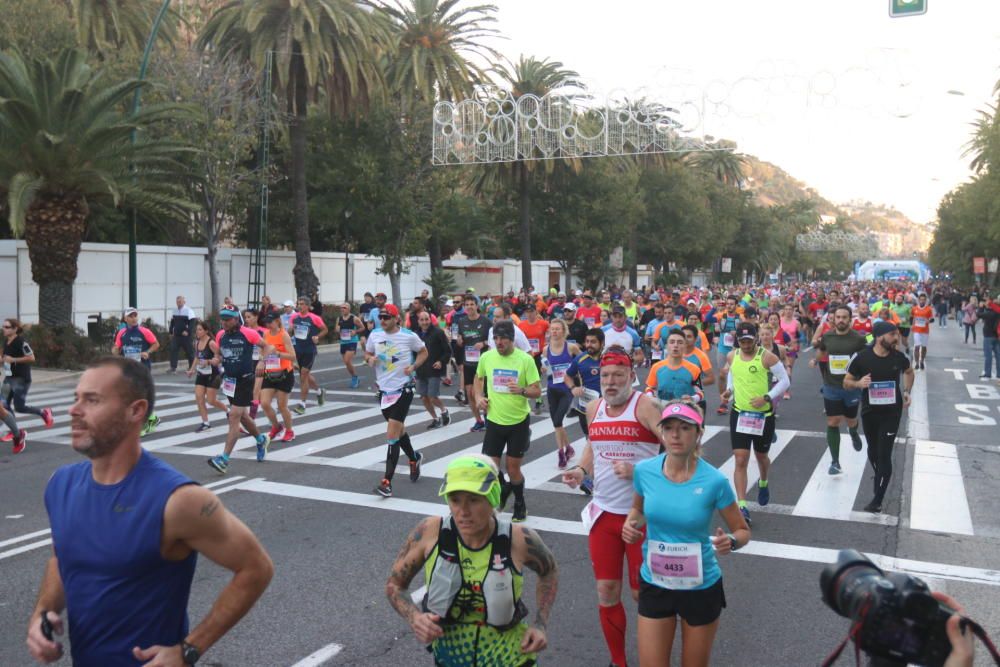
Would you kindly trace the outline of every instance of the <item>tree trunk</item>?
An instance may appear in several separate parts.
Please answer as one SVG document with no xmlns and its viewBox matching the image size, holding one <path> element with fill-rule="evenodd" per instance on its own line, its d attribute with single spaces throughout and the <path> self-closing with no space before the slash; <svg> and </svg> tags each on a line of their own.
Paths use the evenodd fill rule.
<svg viewBox="0 0 1000 667">
<path fill-rule="evenodd" d="M 84 199 L 77 197 L 43 196 L 37 198 L 26 213 L 25 238 L 28 248 L 34 281 L 39 285 L 38 308 L 40 323 L 52 326 L 72 324 L 72 290 L 77 274 L 77 263 L 89 210 Z"/>
<path fill-rule="evenodd" d="M 519 174 L 520 220 L 522 273 L 522 287 L 526 288 L 532 284 L 531 228 L 530 219 L 530 197 L 528 173 L 527 165 L 522 160 L 517 166 Z"/>
<path fill-rule="evenodd" d="M 217 266 L 217 254 L 218 250 L 214 243 L 211 242 L 207 244 L 207 256 L 209 268 L 210 292 L 210 299 L 209 308 L 205 314 L 206 317 L 218 312 L 220 302 L 219 287 L 219 280 Z"/>
<path fill-rule="evenodd" d="M 401 313 L 403 312 L 402 305 L 400 280 L 402 271 L 401 262 L 393 260 L 387 263 L 387 274 L 390 281 L 392 296 L 392 302 L 399 308 Z"/>
<path fill-rule="evenodd" d="M 630 226 L 628 244 L 628 260 L 629 264 L 628 275 L 629 286 L 631 290 L 637 291 L 638 273 L 637 259 L 638 251 L 638 233 L 635 225 Z"/>
<path fill-rule="evenodd" d="M 428 252 L 431 272 L 439 271 L 443 270 L 443 259 L 440 239 L 440 235 L 438 231 L 434 231 L 428 238 Z M 434 296 L 437 297 L 436 293 Z"/>
<path fill-rule="evenodd" d="M 312 297 L 318 293 L 319 282 L 311 263 L 311 248 L 308 209 L 308 199 L 306 175 L 307 127 L 307 108 L 308 100 L 304 66 L 301 55 L 294 55 L 293 61 L 291 86 L 294 86 L 294 94 L 290 100 L 289 131 L 291 158 L 291 179 L 293 202 L 294 243 L 296 260 L 293 272 L 297 296 Z"/>
</svg>

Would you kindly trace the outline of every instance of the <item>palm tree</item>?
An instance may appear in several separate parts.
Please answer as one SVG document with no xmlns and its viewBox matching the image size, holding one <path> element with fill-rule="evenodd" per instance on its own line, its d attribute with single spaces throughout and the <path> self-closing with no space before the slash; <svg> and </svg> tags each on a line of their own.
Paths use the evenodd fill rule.
<svg viewBox="0 0 1000 667">
<path fill-rule="evenodd" d="M 978 118 L 971 123 L 973 127 L 973 134 L 964 146 L 962 157 L 971 157 L 970 169 L 976 173 L 980 174 L 999 163 L 998 156 L 1000 152 L 1000 121 L 997 117 L 998 106 L 994 105 L 988 105 L 987 109 L 978 111 Z"/>
<path fill-rule="evenodd" d="M 533 283 L 532 271 L 530 195 L 531 176 L 537 163 L 532 155 L 528 158 L 484 167 L 476 179 L 475 188 L 478 193 L 490 187 L 499 187 L 502 183 L 517 188 L 519 198 L 522 275 L 522 286 L 527 287 Z M 561 85 L 580 76 L 576 72 L 564 68 L 562 62 L 522 56 L 516 64 L 509 64 L 499 72 L 515 101 L 523 95 L 530 94 L 541 98 Z M 580 160 L 564 160 L 572 169 L 579 169 Z M 544 160 L 545 169 L 551 171 L 555 165 L 553 160 Z"/>
<path fill-rule="evenodd" d="M 104 58 L 110 52 L 125 49 L 136 52 L 141 52 L 147 41 L 154 20 L 163 0 L 65 0 L 69 6 L 75 25 L 79 46 Z M 176 35 L 177 16 L 175 12 L 169 11 L 158 33 L 158 39 L 166 43 L 172 43 Z"/>
<path fill-rule="evenodd" d="M 135 80 L 110 83 L 88 65 L 83 52 L 65 49 L 54 61 L 46 59 L 27 61 L 17 53 L 0 53 L 0 158 L 0 185 L 7 193 L 9 222 L 13 231 L 27 242 L 34 280 L 39 286 L 39 317 L 44 324 L 59 325 L 71 323 L 73 286 L 77 273 L 77 262 L 91 204 L 101 202 L 131 207 L 151 215 L 184 217 L 190 208 L 179 187 L 187 173 L 179 159 L 190 150 L 174 142 L 149 137 L 146 130 L 178 118 L 191 111 L 174 104 L 149 106 L 133 116 L 121 111 L 142 83 Z"/>
<path fill-rule="evenodd" d="M 394 0 L 394 4 L 380 7 L 390 18 L 397 46 L 390 61 L 387 76 L 390 89 L 400 100 L 404 117 L 412 117 L 414 106 L 419 103 L 432 103 L 437 100 L 454 100 L 471 94 L 475 85 L 487 81 L 486 74 L 471 58 L 478 57 L 486 61 L 497 61 L 502 57 L 496 50 L 479 42 L 483 38 L 495 37 L 499 32 L 485 24 L 496 22 L 496 5 L 480 5 L 458 8 L 459 0 L 412 0 L 408 4 L 400 0 Z M 432 272 L 443 268 L 440 230 L 433 228 L 428 239 L 428 250 Z"/>
<path fill-rule="evenodd" d="M 390 48 L 390 39 L 382 14 L 369 11 L 357 0 L 232 0 L 216 10 L 199 37 L 198 46 L 203 49 L 213 49 L 223 58 L 233 58 L 252 63 L 259 71 L 264 69 L 269 53 L 273 53 L 275 89 L 286 99 L 291 160 L 291 178 L 296 261 L 293 271 L 298 294 L 313 295 L 318 292 L 319 281 L 312 267 L 309 228 L 306 171 L 306 125 L 308 105 L 321 89 L 325 93 L 332 113 L 339 115 L 351 113 L 367 104 L 371 96 L 383 86 L 379 62 Z"/>
<path fill-rule="evenodd" d="M 721 183 L 735 186 L 740 190 L 745 179 L 743 168 L 747 163 L 747 159 L 742 155 L 735 153 L 736 144 L 725 140 L 720 140 L 712 147 L 716 150 L 699 151 L 692 154 L 694 165 L 713 176 Z"/>
</svg>

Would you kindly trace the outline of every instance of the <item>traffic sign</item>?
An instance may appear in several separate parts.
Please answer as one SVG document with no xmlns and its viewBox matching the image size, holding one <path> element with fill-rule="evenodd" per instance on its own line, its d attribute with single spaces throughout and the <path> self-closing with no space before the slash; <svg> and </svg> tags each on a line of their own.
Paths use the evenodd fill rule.
<svg viewBox="0 0 1000 667">
<path fill-rule="evenodd" d="M 973 257 L 973 274 L 984 274 L 986 271 L 986 261 L 985 257 Z"/>
<path fill-rule="evenodd" d="M 925 14 L 927 10 L 927 0 L 889 0 L 889 13 L 891 17 L 899 17 L 919 15 Z"/>
</svg>

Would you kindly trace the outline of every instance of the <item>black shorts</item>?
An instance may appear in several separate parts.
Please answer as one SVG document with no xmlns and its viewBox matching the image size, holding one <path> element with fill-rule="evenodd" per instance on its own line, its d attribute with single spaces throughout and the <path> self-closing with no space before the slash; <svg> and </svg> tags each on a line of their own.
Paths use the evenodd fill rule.
<svg viewBox="0 0 1000 667">
<path fill-rule="evenodd" d="M 762 453 L 766 453 L 769 451 L 775 431 L 775 418 L 773 414 L 766 416 L 763 431 L 759 436 L 741 433 L 736 430 L 738 421 L 739 413 L 736 409 L 730 410 L 730 423 L 731 445 L 732 449 L 744 449 L 748 450 L 752 447 L 755 452 Z"/>
<path fill-rule="evenodd" d="M 641 579 L 638 600 L 638 612 L 640 616 L 652 619 L 666 619 L 678 616 L 690 626 L 702 626 L 710 624 L 720 617 L 722 609 L 727 606 L 721 577 L 716 583 L 706 589 L 688 590 L 670 590 L 651 584 Z"/>
<path fill-rule="evenodd" d="M 292 370 L 287 370 L 278 375 L 265 373 L 263 377 L 262 390 L 270 389 L 279 391 L 285 393 L 291 393 L 294 386 L 294 374 Z"/>
<path fill-rule="evenodd" d="M 195 386 L 200 386 L 212 389 L 217 389 L 221 386 L 222 376 L 216 373 L 210 374 L 195 373 Z"/>
<path fill-rule="evenodd" d="M 570 407 L 574 396 L 567 390 L 549 389 L 547 393 L 550 417 L 554 426 L 558 428 L 563 426 L 564 419 L 570 411 Z"/>
<path fill-rule="evenodd" d="M 842 388 L 824 384 L 821 388 L 821 394 L 824 400 L 824 407 L 826 416 L 831 417 L 842 416 L 850 420 L 856 419 L 861 403 L 861 390 L 847 390 Z"/>
<path fill-rule="evenodd" d="M 356 352 L 358 343 L 354 342 L 350 343 L 340 343 L 340 354 L 343 355 L 347 352 Z"/>
<path fill-rule="evenodd" d="M 233 396 L 227 396 L 230 404 L 236 407 L 249 407 L 252 403 L 256 377 L 253 373 L 236 379 L 235 390 Z"/>
<path fill-rule="evenodd" d="M 526 417 L 523 421 L 517 424 L 507 426 L 497 424 L 487 419 L 482 453 L 488 456 L 496 458 L 501 457 L 505 449 L 509 458 L 523 458 L 529 447 L 530 441 L 530 417 Z"/>
<path fill-rule="evenodd" d="M 387 421 L 392 420 L 404 422 L 408 413 L 414 394 L 414 388 L 410 386 L 402 389 L 400 397 L 390 406 L 382 409 L 382 415 Z M 382 396 L 382 392 L 378 394 L 381 405 Z"/>
<path fill-rule="evenodd" d="M 311 370 L 314 363 L 316 354 L 315 351 L 301 351 L 296 350 L 296 359 L 299 367 Z"/>
<path fill-rule="evenodd" d="M 463 364 L 463 386 L 470 386 L 474 385 L 475 377 L 478 366 L 478 363 L 474 364 Z"/>
</svg>

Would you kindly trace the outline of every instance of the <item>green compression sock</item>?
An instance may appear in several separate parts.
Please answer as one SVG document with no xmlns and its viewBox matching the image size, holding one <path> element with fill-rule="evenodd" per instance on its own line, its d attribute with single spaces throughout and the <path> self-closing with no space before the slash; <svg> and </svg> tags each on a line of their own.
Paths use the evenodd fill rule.
<svg viewBox="0 0 1000 667">
<path fill-rule="evenodd" d="M 838 427 L 832 427 L 828 426 L 826 432 L 827 442 L 834 462 L 839 462 L 840 439 L 841 435 Z"/>
</svg>

